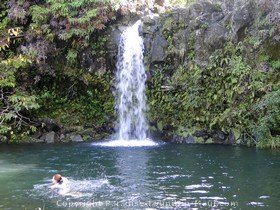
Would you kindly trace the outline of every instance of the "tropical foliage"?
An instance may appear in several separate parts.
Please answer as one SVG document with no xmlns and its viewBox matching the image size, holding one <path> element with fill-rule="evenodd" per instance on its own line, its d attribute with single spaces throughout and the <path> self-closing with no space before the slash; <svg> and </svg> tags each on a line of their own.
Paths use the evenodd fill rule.
<svg viewBox="0 0 280 210">
<path fill-rule="evenodd" d="M 265 49 L 262 53 L 267 53 L 259 56 L 259 61 L 251 66 L 244 55 L 248 49 L 243 48 L 247 46 L 246 41 L 237 45 L 229 43 L 223 49 L 215 51 L 210 57 L 208 66 L 205 68 L 198 67 L 194 61 L 194 56 L 189 56 L 188 64 L 184 65 L 180 65 L 177 69 L 172 69 L 172 65 L 158 66 L 158 70 L 153 74 L 148 93 L 150 109 L 150 119 L 156 122 L 158 129 L 163 130 L 185 137 L 189 135 L 193 135 L 195 130 L 204 130 L 209 131 L 218 129 L 228 134 L 233 132 L 238 141 L 252 145 L 256 145 L 262 147 L 279 147 L 279 118 L 280 114 L 279 105 L 279 67 L 277 64 L 280 60 L 273 60 Z M 258 68 L 264 61 L 269 66 L 267 70 L 263 70 Z"/>
<path fill-rule="evenodd" d="M 113 114 L 113 101 L 110 89 L 111 79 L 110 71 L 105 74 L 89 67 L 82 67 L 81 58 L 81 53 L 85 51 L 94 58 L 102 61 L 100 69 L 106 69 L 103 57 L 105 53 L 104 46 L 106 39 L 99 35 L 109 22 L 115 19 L 116 11 L 116 4 L 110 1 L 89 0 L 83 1 L 74 0 L 68 1 L 58 1 L 48 0 L 44 1 L 11 0 L 1 3 L 0 24 L 0 99 L 0 140 L 9 140 L 18 139 L 20 135 L 24 135 L 34 131 L 44 124 L 38 124 L 38 119 L 42 117 L 53 117 L 67 125 L 76 125 L 94 118 L 96 126 L 101 125 L 109 120 Z M 71 117 L 73 113 L 78 113 L 76 120 Z"/>
<path fill-rule="evenodd" d="M 32 134 L 44 126 L 40 118 L 52 118 L 66 127 L 83 129 L 90 127 L 96 129 L 111 125 L 115 120 L 113 90 L 113 74 L 114 66 L 106 60 L 108 56 L 105 45 L 108 39 L 104 29 L 124 14 L 124 8 L 120 7 L 119 1 L 100 0 L 2 0 L 0 7 L 0 141 L 18 140 L 20 136 Z M 166 20 L 163 24 L 165 28 L 162 33 L 168 43 L 168 56 L 165 61 L 155 65 L 155 71 L 150 72 L 147 91 L 149 106 L 148 116 L 152 124 L 156 130 L 167 131 L 173 135 L 185 137 L 189 135 L 193 135 L 196 130 L 220 130 L 226 134 L 234 133 L 237 142 L 262 147 L 280 148 L 280 73 L 279 42 L 273 42 L 271 38 L 278 34 L 278 29 L 274 23 L 275 17 L 266 15 L 266 4 L 255 22 L 257 30 L 252 34 L 247 34 L 245 29 L 243 39 L 236 43 L 228 43 L 219 49 L 214 50 L 209 59 L 207 66 L 203 67 L 196 63 L 195 36 L 193 31 L 189 32 L 188 53 L 181 49 L 174 49 L 173 40 L 174 31 L 184 28 L 185 24 L 174 24 L 172 20 Z M 190 4 L 194 0 L 170 0 L 171 4 L 178 5 Z M 181 61 L 174 66 L 176 52 L 183 51 L 176 59 Z M 207 23 L 196 26 L 205 31 L 208 27 Z M 249 58 L 250 53 L 255 55 L 254 59 Z"/>
</svg>

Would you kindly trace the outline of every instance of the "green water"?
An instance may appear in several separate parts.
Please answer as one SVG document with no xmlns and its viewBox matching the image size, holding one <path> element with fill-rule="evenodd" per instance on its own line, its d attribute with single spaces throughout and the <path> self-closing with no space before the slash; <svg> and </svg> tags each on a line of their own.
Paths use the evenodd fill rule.
<svg viewBox="0 0 280 210">
<path fill-rule="evenodd" d="M 232 147 L 208 145 L 171 145 L 167 144 L 153 147 L 128 148 L 100 147 L 89 144 L 74 144 L 72 145 L 0 146 L 0 209 L 50 209 L 177 209 L 250 209 L 255 208 L 280 209 L 280 180 L 279 176 L 280 168 L 280 152 L 238 147 Z M 59 172 L 70 180 L 70 186 L 72 194 L 62 195 L 56 190 L 50 189 L 52 175 Z"/>
</svg>

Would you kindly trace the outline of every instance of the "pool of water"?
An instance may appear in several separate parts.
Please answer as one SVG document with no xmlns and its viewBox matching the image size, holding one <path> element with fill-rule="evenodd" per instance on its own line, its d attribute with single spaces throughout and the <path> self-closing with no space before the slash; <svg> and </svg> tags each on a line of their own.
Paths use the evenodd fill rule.
<svg viewBox="0 0 280 210">
<path fill-rule="evenodd" d="M 53 209 L 199 209 L 248 209 L 257 208 L 280 209 L 280 180 L 279 176 L 280 168 L 280 152 L 250 148 L 210 145 L 181 145 L 163 144 L 147 147 L 107 147 L 90 144 L 72 144 L 68 145 L 42 145 L 0 146 L 0 209 Z M 51 179 L 54 173 L 60 173 L 69 179 L 69 192 L 65 194 L 56 189 L 51 189 Z"/>
</svg>

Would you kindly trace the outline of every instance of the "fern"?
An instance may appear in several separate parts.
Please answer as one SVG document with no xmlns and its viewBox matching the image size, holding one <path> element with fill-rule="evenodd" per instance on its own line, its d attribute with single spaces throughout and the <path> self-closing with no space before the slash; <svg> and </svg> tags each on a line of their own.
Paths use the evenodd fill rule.
<svg viewBox="0 0 280 210">
<path fill-rule="evenodd" d="M 273 60 L 275 61 L 271 61 L 271 65 L 274 69 L 278 69 L 279 71 L 280 67 L 280 60 Z"/>
<path fill-rule="evenodd" d="M 259 104 L 255 105 L 254 110 L 256 114 L 258 114 L 259 117 L 256 123 L 252 128 L 254 134 L 257 140 L 257 146 L 262 147 L 267 147 L 269 146 L 273 148 L 280 147 L 280 88 L 268 94 L 267 94 Z"/>
</svg>

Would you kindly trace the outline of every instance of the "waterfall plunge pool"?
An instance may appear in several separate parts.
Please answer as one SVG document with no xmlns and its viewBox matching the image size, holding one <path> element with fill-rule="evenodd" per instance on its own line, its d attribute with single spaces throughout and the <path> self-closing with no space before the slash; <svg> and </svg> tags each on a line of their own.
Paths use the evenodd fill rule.
<svg viewBox="0 0 280 210">
<path fill-rule="evenodd" d="M 87 144 L 53 145 L 1 145 L 0 150 L 0 209 L 43 209 L 177 209 L 250 209 L 254 207 L 272 209 L 279 209 L 280 191 L 279 173 L 280 167 L 280 153 L 276 151 L 257 150 L 253 148 L 206 145 L 184 145 L 162 144 L 151 147 L 103 147 L 85 143 Z M 51 179 L 54 173 L 60 173 L 70 180 L 71 193 L 64 195 L 50 188 Z"/>
</svg>

